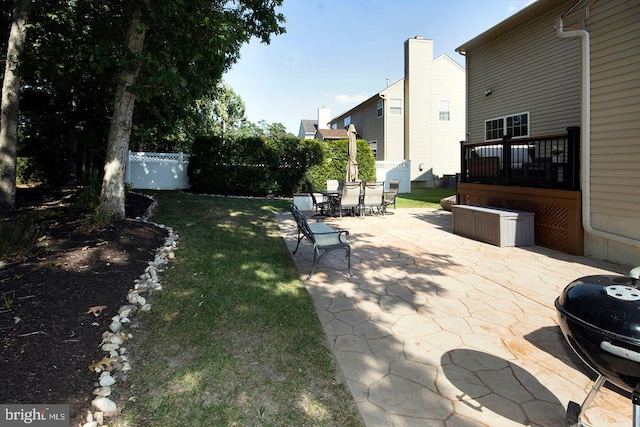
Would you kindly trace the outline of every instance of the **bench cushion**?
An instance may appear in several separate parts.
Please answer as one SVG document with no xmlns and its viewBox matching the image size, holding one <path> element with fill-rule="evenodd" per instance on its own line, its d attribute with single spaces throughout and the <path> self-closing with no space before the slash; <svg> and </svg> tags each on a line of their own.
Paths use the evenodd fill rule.
<svg viewBox="0 0 640 427">
<path fill-rule="evenodd" d="M 345 236 L 349 234 L 347 230 L 336 230 L 324 223 L 308 223 L 305 216 L 301 213 L 295 204 L 290 204 L 290 210 L 297 223 L 298 232 L 298 236 L 296 248 L 293 253 L 297 252 L 301 240 L 305 237 L 314 244 L 314 263 L 310 274 L 308 278 L 312 276 L 316 266 L 320 259 L 330 251 L 337 249 L 345 249 L 348 262 L 348 270 L 350 275 L 352 275 L 351 271 L 350 248 Z"/>
</svg>

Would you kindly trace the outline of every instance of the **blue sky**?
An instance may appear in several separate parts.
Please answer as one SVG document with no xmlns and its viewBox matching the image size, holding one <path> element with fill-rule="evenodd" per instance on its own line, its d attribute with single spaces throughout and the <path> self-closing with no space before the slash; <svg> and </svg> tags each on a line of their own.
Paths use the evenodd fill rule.
<svg viewBox="0 0 640 427">
<path fill-rule="evenodd" d="M 253 122 L 282 123 L 291 132 L 297 135 L 301 119 L 317 119 L 317 109 L 323 106 L 331 108 L 332 118 L 355 106 L 387 86 L 403 77 L 404 68 L 403 57 L 405 40 L 419 35 L 434 42 L 434 59 L 444 53 L 465 67 L 464 59 L 454 49 L 530 4 L 532 0 L 285 0 L 282 7 L 276 10 L 286 16 L 286 34 L 272 37 L 271 44 L 266 45 L 254 40 L 242 48 L 240 59 L 223 78 L 244 101 L 248 120 Z"/>
</svg>

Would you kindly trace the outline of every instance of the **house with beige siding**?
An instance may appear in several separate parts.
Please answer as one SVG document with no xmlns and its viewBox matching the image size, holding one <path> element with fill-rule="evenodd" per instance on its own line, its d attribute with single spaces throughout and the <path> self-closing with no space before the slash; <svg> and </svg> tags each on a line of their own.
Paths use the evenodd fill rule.
<svg viewBox="0 0 640 427">
<path fill-rule="evenodd" d="M 443 175 L 454 175 L 460 171 L 459 142 L 465 138 L 465 69 L 444 54 L 433 60 L 433 41 L 418 36 L 406 41 L 404 45 L 405 61 L 404 78 L 390 85 L 355 107 L 333 118 L 329 125 L 335 129 L 342 129 L 353 123 L 360 138 L 367 140 L 378 162 L 402 162 L 409 159 L 411 184 L 414 188 L 438 186 Z"/>
<path fill-rule="evenodd" d="M 536 212 L 536 244 L 634 266 L 640 264 L 640 2 L 621 0 L 539 0 L 456 49 L 466 57 L 467 103 L 467 138 L 461 154 L 464 168 L 458 190 L 460 202 L 517 208 Z M 495 170 L 478 172 L 474 170 L 481 160 L 485 168 L 490 164 L 481 154 L 507 143 L 512 149 L 503 153 L 515 153 L 513 146 L 527 151 L 517 163 L 518 168 L 505 168 L 500 157 Z M 571 141 L 562 149 L 557 149 L 563 141 Z M 542 179 L 532 179 L 537 173 Z"/>
</svg>

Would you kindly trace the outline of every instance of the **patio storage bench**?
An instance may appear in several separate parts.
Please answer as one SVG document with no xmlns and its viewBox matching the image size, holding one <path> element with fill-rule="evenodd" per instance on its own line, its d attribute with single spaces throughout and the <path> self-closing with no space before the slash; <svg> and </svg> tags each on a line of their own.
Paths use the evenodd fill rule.
<svg viewBox="0 0 640 427">
<path fill-rule="evenodd" d="M 534 245 L 534 213 L 530 212 L 511 210 L 485 206 L 463 205 L 452 205 L 452 211 L 453 233 L 502 247 L 523 246 L 529 246 Z"/>
<path fill-rule="evenodd" d="M 350 245 L 346 242 L 346 237 L 350 233 L 346 230 L 336 230 L 324 223 L 318 222 L 309 224 L 304 214 L 303 215 L 295 204 L 290 204 L 290 210 L 293 216 L 296 221 L 298 234 L 297 239 L 297 244 L 293 254 L 297 252 L 301 240 L 305 238 L 313 244 L 314 256 L 313 266 L 308 278 L 312 276 L 319 261 L 328 253 L 333 250 L 340 249 L 344 249 L 346 253 L 346 257 L 348 261 L 348 269 L 349 275 L 352 275 L 350 257 Z"/>
</svg>

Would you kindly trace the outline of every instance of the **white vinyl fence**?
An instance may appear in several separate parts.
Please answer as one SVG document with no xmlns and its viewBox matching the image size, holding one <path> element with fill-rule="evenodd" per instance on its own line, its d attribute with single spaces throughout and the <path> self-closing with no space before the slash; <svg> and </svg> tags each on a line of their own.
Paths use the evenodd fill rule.
<svg viewBox="0 0 640 427">
<path fill-rule="evenodd" d="M 187 173 L 190 155 L 181 153 L 158 153 L 136 152 L 129 151 L 126 169 L 126 175 L 125 179 L 126 183 L 131 184 L 133 189 L 173 190 L 190 188 Z"/>
<path fill-rule="evenodd" d="M 411 160 L 405 160 L 403 161 L 376 161 L 376 180 L 385 182 L 385 190 L 389 190 L 389 182 L 394 179 L 400 180 L 399 189 L 399 193 L 411 193 Z"/>
</svg>

